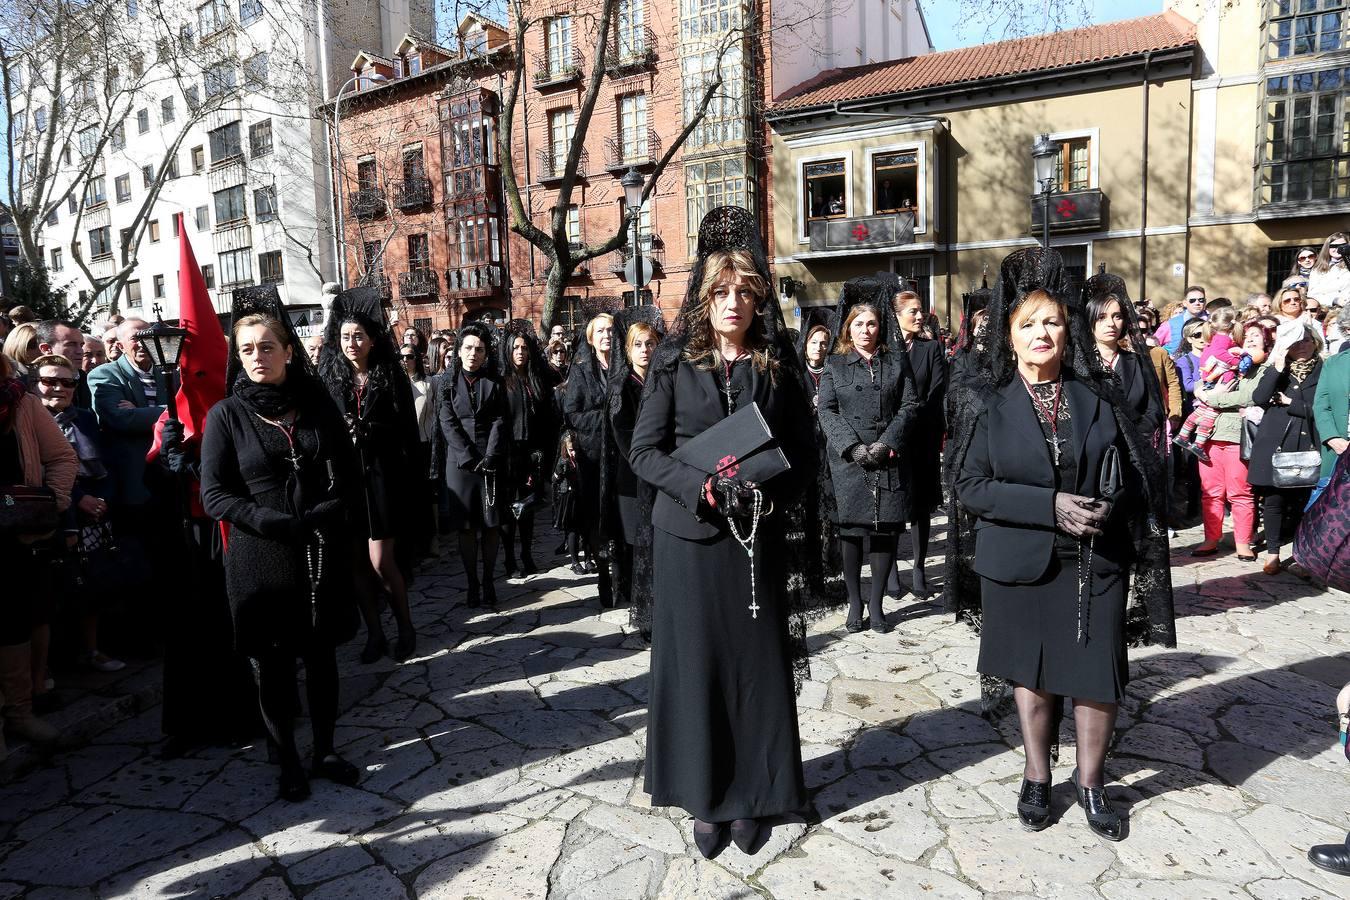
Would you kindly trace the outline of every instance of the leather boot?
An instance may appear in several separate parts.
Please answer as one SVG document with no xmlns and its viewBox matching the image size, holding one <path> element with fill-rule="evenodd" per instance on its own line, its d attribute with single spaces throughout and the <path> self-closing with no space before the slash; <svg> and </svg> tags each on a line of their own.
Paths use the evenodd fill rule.
<svg viewBox="0 0 1350 900">
<path fill-rule="evenodd" d="M 1307 854 L 1309 861 L 1320 869 L 1342 875 L 1350 875 L 1350 846 L 1345 841 L 1337 844 L 1320 845 L 1311 847 Z"/>
<path fill-rule="evenodd" d="M 32 713 L 31 646 L 26 643 L 0 647 L 0 693 L 5 697 L 4 716 L 5 727 L 12 736 L 17 736 L 35 744 L 54 744 L 59 737 L 59 731 Z"/>
</svg>

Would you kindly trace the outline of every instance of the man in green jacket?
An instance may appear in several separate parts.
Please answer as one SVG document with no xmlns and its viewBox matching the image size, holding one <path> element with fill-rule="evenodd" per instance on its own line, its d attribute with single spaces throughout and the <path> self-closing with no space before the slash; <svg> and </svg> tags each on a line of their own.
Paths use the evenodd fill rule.
<svg viewBox="0 0 1350 900">
<path fill-rule="evenodd" d="M 1314 418 L 1318 438 L 1321 442 L 1322 463 L 1319 482 L 1314 492 L 1313 499 L 1319 494 L 1329 480 L 1339 455 L 1345 452 L 1350 443 L 1347 439 L 1350 434 L 1350 352 L 1342 352 L 1327 358 L 1324 363 L 1313 403 Z"/>
</svg>

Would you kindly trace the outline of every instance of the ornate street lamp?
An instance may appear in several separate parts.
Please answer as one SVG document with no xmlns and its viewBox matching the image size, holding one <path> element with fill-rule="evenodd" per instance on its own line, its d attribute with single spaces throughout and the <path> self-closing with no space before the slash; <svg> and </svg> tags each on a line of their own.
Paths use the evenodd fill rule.
<svg viewBox="0 0 1350 900">
<path fill-rule="evenodd" d="M 147 349 L 153 358 L 154 371 L 164 376 L 164 381 L 168 394 L 166 404 L 170 419 L 177 419 L 176 406 L 177 377 L 183 342 L 188 333 L 185 329 L 168 325 L 162 319 L 162 307 L 156 303 L 152 308 L 157 320 L 135 334 L 138 339 Z"/>
<path fill-rule="evenodd" d="M 626 209 L 633 220 L 633 283 L 634 305 L 639 305 L 642 275 L 642 259 L 640 243 L 640 233 L 642 197 L 644 179 L 631 165 L 620 181 L 624 193 Z"/>
<path fill-rule="evenodd" d="M 1035 175 L 1042 195 L 1043 209 L 1043 246 L 1049 249 L 1050 201 L 1051 195 L 1054 191 L 1055 173 L 1055 162 L 1060 150 L 1059 143 L 1051 140 L 1047 134 L 1040 134 L 1031 148 Z"/>
</svg>

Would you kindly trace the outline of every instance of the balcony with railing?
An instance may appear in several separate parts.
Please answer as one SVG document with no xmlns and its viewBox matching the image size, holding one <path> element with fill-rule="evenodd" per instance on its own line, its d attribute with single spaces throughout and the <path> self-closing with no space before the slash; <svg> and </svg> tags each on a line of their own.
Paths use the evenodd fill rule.
<svg viewBox="0 0 1350 900">
<path fill-rule="evenodd" d="M 423 175 L 414 175 L 403 179 L 395 184 L 395 206 L 401 210 L 407 210 L 419 208 L 430 204 L 433 198 L 431 181 Z"/>
<path fill-rule="evenodd" d="M 364 285 L 375 289 L 377 297 L 383 304 L 392 301 L 392 288 L 391 279 L 382 273 L 377 273 L 368 274 L 363 281 Z"/>
<path fill-rule="evenodd" d="M 86 206 L 82 218 L 82 227 L 90 229 L 108 226 L 110 222 L 110 213 L 106 199 Z"/>
<path fill-rule="evenodd" d="M 543 148 L 538 151 L 538 169 L 537 178 L 539 182 L 544 183 L 552 181 L 560 181 L 564 176 L 567 158 L 567 153 L 565 149 L 556 152 L 547 148 Z M 587 151 L 583 149 L 580 154 L 577 167 L 577 173 L 584 177 L 589 165 L 589 159 Z"/>
<path fill-rule="evenodd" d="M 433 298 L 437 296 L 439 287 L 439 281 L 438 274 L 430 268 L 416 268 L 399 274 L 399 295 L 401 300 L 409 300 L 421 298 Z"/>
<path fill-rule="evenodd" d="M 1051 193 L 1049 200 L 1050 231 L 1054 233 L 1079 230 L 1098 230 L 1106 227 L 1108 206 L 1105 194 L 1099 188 Z M 1044 195 L 1037 194 L 1030 196 L 1031 234 L 1040 235 L 1044 227 L 1045 201 Z"/>
<path fill-rule="evenodd" d="M 657 59 L 655 34 L 650 27 L 645 25 L 635 29 L 617 30 L 611 35 L 605 55 L 604 64 L 607 75 L 620 76 L 643 70 L 654 65 Z"/>
<path fill-rule="evenodd" d="M 386 201 L 382 191 L 374 187 L 364 187 L 350 193 L 349 199 L 351 215 L 359 221 L 364 221 L 379 217 L 385 214 L 387 207 Z"/>
<path fill-rule="evenodd" d="M 244 217 L 237 220 L 217 223 L 212 232 L 212 242 L 214 252 L 219 253 L 228 252 L 252 247 L 251 227 L 248 219 Z"/>
<path fill-rule="evenodd" d="M 665 250 L 663 242 L 659 234 L 644 235 L 640 240 L 641 252 L 642 257 L 651 263 L 655 272 L 660 272 L 664 270 L 665 258 Z M 628 262 L 633 258 L 633 248 L 631 243 L 609 253 L 608 268 L 611 273 L 617 275 L 623 275 Z"/>
<path fill-rule="evenodd" d="M 640 140 L 635 137 L 625 140 L 614 137 L 605 138 L 606 156 L 605 169 L 613 174 L 621 174 L 631 167 L 641 169 L 654 166 L 661 153 L 661 143 L 655 131 L 649 128 L 645 134 L 644 139 Z"/>
<path fill-rule="evenodd" d="M 460 298 L 491 295 L 502 293 L 505 281 L 503 268 L 500 263 L 488 263 L 480 265 L 452 267 L 445 271 L 447 296 Z"/>
<path fill-rule="evenodd" d="M 581 78 L 583 57 L 579 49 L 573 46 L 569 51 L 559 52 L 545 52 L 536 54 L 533 59 L 533 79 L 536 89 L 543 91 L 574 82 Z"/>
</svg>

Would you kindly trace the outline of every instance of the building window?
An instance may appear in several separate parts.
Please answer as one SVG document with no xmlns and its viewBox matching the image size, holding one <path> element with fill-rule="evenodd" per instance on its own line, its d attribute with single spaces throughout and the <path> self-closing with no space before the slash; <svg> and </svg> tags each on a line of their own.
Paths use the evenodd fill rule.
<svg viewBox="0 0 1350 900">
<path fill-rule="evenodd" d="M 165 287 L 164 275 L 160 274 L 155 274 L 152 279 L 153 289 L 153 295 L 155 299 L 162 299 L 165 295 L 164 285 Z"/>
<path fill-rule="evenodd" d="M 173 96 L 169 96 L 161 99 L 161 119 L 164 124 L 172 123 L 175 119 L 175 105 Z"/>
<path fill-rule="evenodd" d="M 86 159 L 94 154 L 98 148 L 98 136 L 97 129 L 92 126 L 79 131 L 77 138 L 79 149 L 82 158 Z"/>
<path fill-rule="evenodd" d="M 54 205 L 49 211 L 44 223 L 48 226 L 55 226 L 59 224 L 59 219 L 58 208 Z"/>
<path fill-rule="evenodd" d="M 906 256 L 894 259 L 892 269 L 901 280 L 905 289 L 912 290 L 920 295 L 924 311 L 931 311 L 931 292 L 932 258 L 928 256 Z"/>
<path fill-rule="evenodd" d="M 205 167 L 205 150 L 204 146 L 196 146 L 191 149 L 190 154 L 193 173 L 196 174 L 202 172 Z"/>
<path fill-rule="evenodd" d="M 652 245 L 651 220 L 651 210 L 652 204 L 648 203 L 640 207 L 638 214 L 638 239 L 645 253 Z M 621 221 L 627 222 L 628 212 L 624 198 L 619 198 L 620 214 Z M 631 224 L 626 226 L 626 234 L 631 236 L 632 228 Z M 631 243 L 630 238 L 625 238 Z"/>
<path fill-rule="evenodd" d="M 646 162 L 648 155 L 647 103 L 645 94 L 632 94 L 619 98 L 618 106 L 619 132 L 620 145 L 624 163 Z"/>
<path fill-rule="evenodd" d="M 208 133 L 211 161 L 213 165 L 233 159 L 242 155 L 240 123 L 236 121 L 227 124 Z"/>
<path fill-rule="evenodd" d="M 143 179 L 143 186 L 148 188 L 152 186 L 155 180 L 153 167 L 150 165 L 143 165 L 141 171 Z"/>
<path fill-rule="evenodd" d="M 246 220 L 247 214 L 245 203 L 245 189 L 243 185 L 236 186 L 219 191 L 213 193 L 216 223 L 217 227 Z"/>
<path fill-rule="evenodd" d="M 896 212 L 902 210 L 913 210 L 917 207 L 919 173 L 917 151 L 908 150 L 894 153 L 879 153 L 872 156 L 873 212 L 878 214 Z"/>
<path fill-rule="evenodd" d="M 566 15 L 549 17 L 546 28 L 546 49 L 547 71 L 549 75 L 558 75 L 573 68 L 572 34 L 571 16 Z"/>
<path fill-rule="evenodd" d="M 618 7 L 617 34 L 617 43 L 618 55 L 621 60 L 633 59 L 641 56 L 650 50 L 646 45 L 645 28 L 645 0 L 620 0 Z"/>
<path fill-rule="evenodd" d="M 261 0 L 240 0 L 240 21 L 242 25 L 247 25 L 261 18 L 263 12 L 263 8 Z"/>
<path fill-rule="evenodd" d="M 249 130 L 250 156 L 256 158 L 271 153 L 273 149 L 272 120 L 270 118 L 250 125 Z"/>
<path fill-rule="evenodd" d="M 383 274 L 384 268 L 384 257 L 382 251 L 382 245 L 380 241 L 363 242 L 362 249 L 364 263 L 367 272 L 373 275 L 379 276 Z"/>
<path fill-rule="evenodd" d="M 748 6 L 744 0 L 680 0 L 681 36 L 686 44 L 702 38 L 720 35 L 742 26 L 742 10 Z"/>
<path fill-rule="evenodd" d="M 1088 264 L 1088 248 L 1086 244 L 1059 246 L 1060 255 L 1064 265 L 1067 285 L 1066 290 L 1066 296 L 1079 296 L 1087 278 Z"/>
<path fill-rule="evenodd" d="M 406 71 L 409 76 L 420 74 L 422 68 L 420 54 L 413 53 L 407 57 L 406 67 Z"/>
<path fill-rule="evenodd" d="M 719 143 L 744 140 L 748 106 L 745 101 L 745 67 L 744 58 L 739 46 L 733 46 L 721 57 L 722 84 L 713 95 L 702 118 L 691 131 L 687 140 L 687 146 L 696 147 Z M 682 87 L 685 124 L 693 121 L 701 105 L 709 83 L 717 76 L 719 50 L 688 53 L 681 57 Z"/>
<path fill-rule="evenodd" d="M 555 325 L 562 325 L 570 335 L 577 332 L 586 324 L 587 318 L 582 302 L 582 298 L 578 295 L 565 295 L 556 307 L 550 328 Z"/>
<path fill-rule="evenodd" d="M 126 4 L 127 18 L 130 19 L 136 19 L 138 16 L 138 4 L 137 0 L 127 0 Z"/>
<path fill-rule="evenodd" d="M 203 79 L 205 96 L 209 99 L 222 95 L 234 89 L 237 83 L 237 74 L 232 61 L 225 61 L 209 67 L 205 70 Z"/>
<path fill-rule="evenodd" d="M 1089 137 L 1061 139 L 1059 154 L 1056 159 L 1056 182 L 1058 191 L 1063 192 L 1085 190 L 1091 188 L 1091 142 Z"/>
<path fill-rule="evenodd" d="M 425 178 L 425 165 L 423 148 L 420 146 L 404 149 L 402 155 L 402 177 L 405 184 Z"/>
<path fill-rule="evenodd" d="M 148 232 L 150 243 L 157 243 L 161 240 L 159 221 L 157 220 L 153 220 L 148 223 Z"/>
<path fill-rule="evenodd" d="M 697 230 L 705 214 L 710 210 L 722 205 L 734 205 L 753 210 L 752 181 L 745 177 L 746 166 L 743 158 L 734 157 L 685 165 L 688 240 L 689 254 L 691 258 L 697 253 Z"/>
<path fill-rule="evenodd" d="M 1259 202 L 1263 204 L 1350 199 L 1350 144 L 1342 134 L 1350 108 L 1346 101 L 1346 72 L 1340 68 L 1267 78 L 1265 84 L 1265 113 Z"/>
<path fill-rule="evenodd" d="M 140 308 L 142 304 L 141 284 L 139 280 L 131 280 L 126 283 L 126 300 L 128 308 Z"/>
<path fill-rule="evenodd" d="M 112 256 L 110 225 L 88 230 L 91 259 L 98 259 Z"/>
<path fill-rule="evenodd" d="M 112 149 L 116 151 L 124 149 L 126 145 L 125 126 L 125 122 L 119 122 L 113 127 L 111 135 L 111 143 Z"/>
<path fill-rule="evenodd" d="M 378 190 L 378 178 L 375 160 L 360 160 L 357 165 L 357 181 L 359 190 L 368 191 Z"/>
<path fill-rule="evenodd" d="M 257 89 L 264 88 L 268 84 L 269 68 L 269 61 L 267 52 L 262 52 L 254 55 L 244 61 L 243 65 L 245 85 Z"/>
<path fill-rule="evenodd" d="M 115 178 L 115 191 L 117 202 L 122 203 L 130 201 L 131 197 L 130 180 L 129 175 L 120 175 Z"/>
<path fill-rule="evenodd" d="M 230 10 L 227 0 L 209 0 L 197 8 L 197 33 L 203 39 L 230 24 Z"/>
<path fill-rule="evenodd" d="M 91 208 L 101 206 L 106 204 L 106 185 L 104 176 L 97 176 L 90 179 L 86 187 L 85 198 L 85 208 Z"/>
<path fill-rule="evenodd" d="M 206 264 L 201 267 L 201 271 L 206 289 L 215 289 L 215 268 L 214 264 Z"/>
<path fill-rule="evenodd" d="M 209 228 L 209 206 L 203 205 L 195 208 L 195 227 L 198 232 L 204 231 Z"/>
<path fill-rule="evenodd" d="M 575 112 L 569 108 L 554 111 L 549 114 L 549 148 L 552 161 L 554 174 L 560 173 L 565 164 L 575 129 Z"/>
<path fill-rule="evenodd" d="M 53 248 L 50 252 L 50 269 L 54 272 L 61 272 L 63 269 L 63 251 L 59 248 Z"/>
<path fill-rule="evenodd" d="M 142 108 L 136 112 L 137 125 L 139 134 L 144 134 L 148 132 L 150 127 L 150 122 L 149 113 L 147 108 Z"/>
<path fill-rule="evenodd" d="M 169 157 L 165 167 L 164 176 L 165 180 L 172 180 L 180 177 L 180 173 L 176 154 Z"/>
<path fill-rule="evenodd" d="M 128 228 L 124 228 L 119 230 L 119 240 L 121 265 L 125 266 L 130 263 L 132 256 L 133 243 L 132 238 L 132 230 Z"/>
<path fill-rule="evenodd" d="M 462 268 L 479 266 L 489 263 L 500 262 L 500 254 L 498 220 L 496 216 L 480 217 L 462 218 L 453 223 L 452 251 L 455 255 L 454 265 Z"/>
<path fill-rule="evenodd" d="M 582 242 L 579 213 L 579 209 L 577 205 L 573 204 L 568 206 L 566 218 L 566 231 L 568 243 L 574 248 L 580 247 Z"/>
<path fill-rule="evenodd" d="M 847 205 L 846 164 L 843 158 L 805 162 L 802 167 L 803 238 L 809 235 L 809 227 L 805 224 L 812 220 L 842 217 L 846 215 Z"/>
<path fill-rule="evenodd" d="M 78 202 L 75 193 L 73 192 L 67 195 L 67 207 L 69 213 L 74 214 L 78 212 Z"/>
<path fill-rule="evenodd" d="M 284 281 L 282 252 L 278 250 L 258 254 L 259 274 L 260 283 L 265 284 L 281 283 Z"/>
<path fill-rule="evenodd" d="M 144 74 L 145 63 L 144 60 L 144 54 L 136 53 L 131 56 L 130 61 L 130 68 L 133 78 L 140 79 Z"/>
<path fill-rule="evenodd" d="M 254 189 L 255 215 L 258 222 L 274 221 L 277 217 L 277 199 L 274 185 Z"/>
<path fill-rule="evenodd" d="M 408 236 L 408 262 L 409 270 L 422 270 L 430 267 L 430 257 L 428 236 L 424 234 L 413 234 Z"/>
<path fill-rule="evenodd" d="M 171 219 L 172 236 L 176 238 L 180 236 L 180 232 L 179 219 L 177 215 L 174 215 Z"/>
<path fill-rule="evenodd" d="M 198 111 L 201 105 L 199 88 L 194 84 L 187 87 L 184 91 L 185 99 L 188 109 L 194 113 Z"/>
<path fill-rule="evenodd" d="M 1268 0 L 1267 58 L 1273 60 L 1338 50 L 1345 46 L 1343 31 L 1345 24 L 1345 0 Z"/>
<path fill-rule="evenodd" d="M 251 248 L 245 248 L 240 250 L 218 253 L 217 261 L 220 268 L 221 286 L 224 289 L 252 283 L 252 253 Z"/>
</svg>

